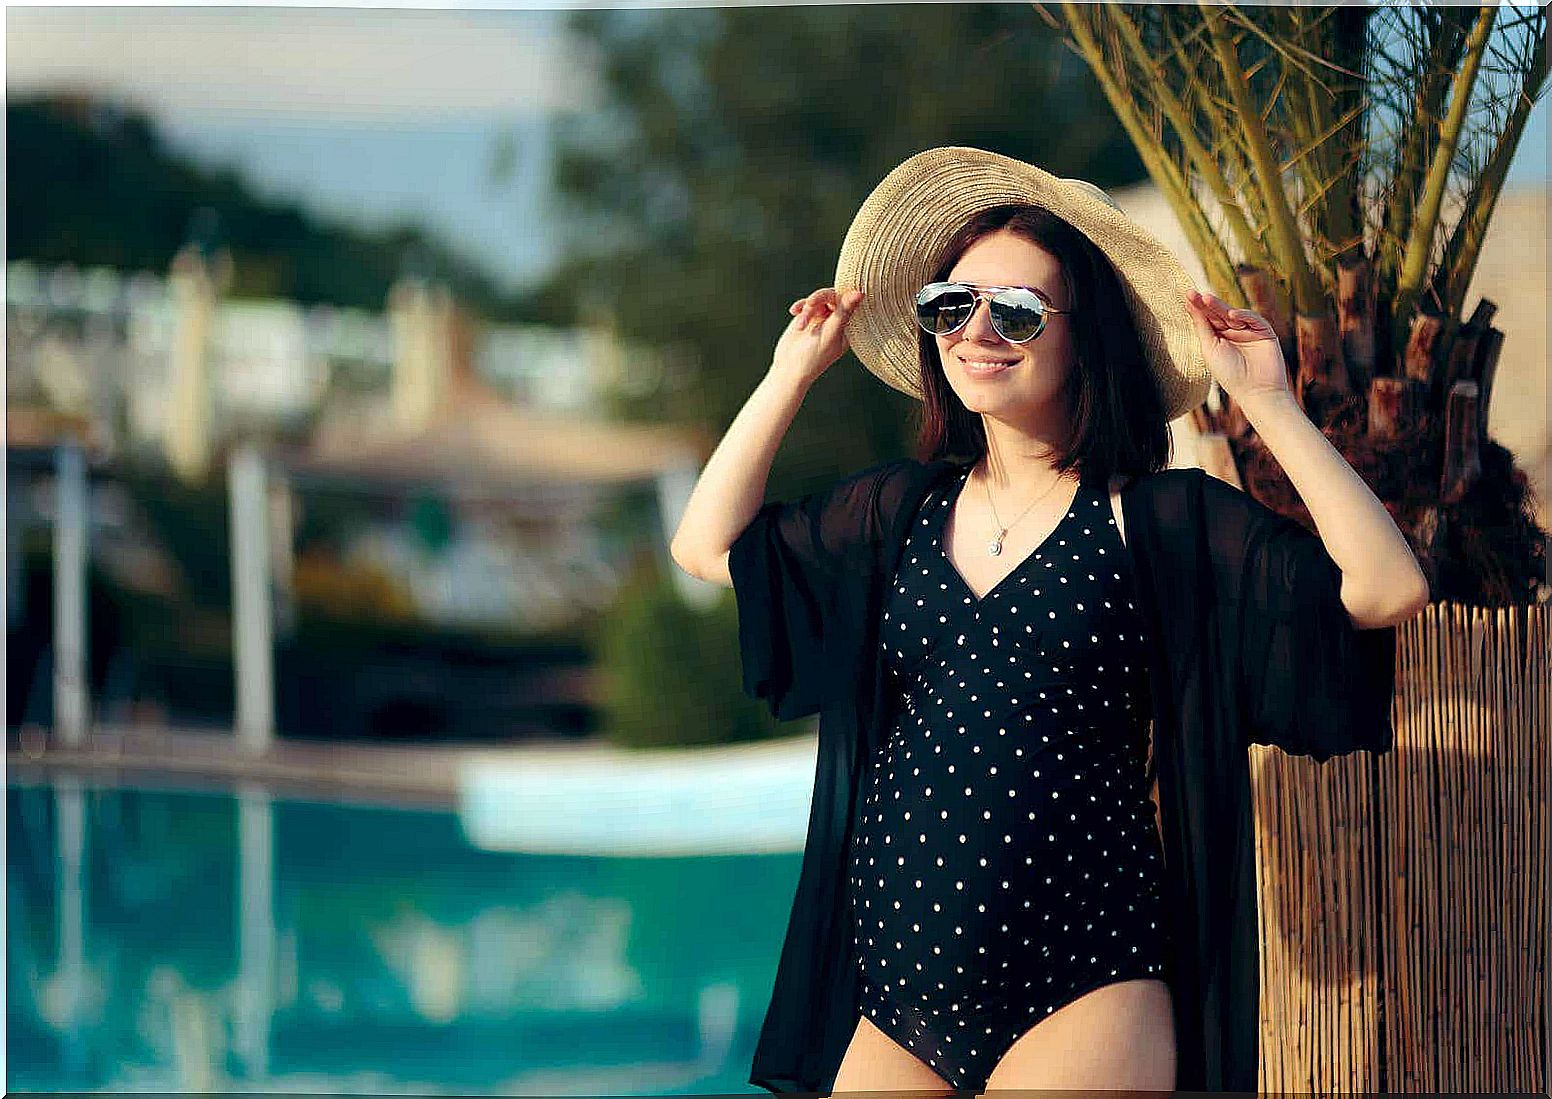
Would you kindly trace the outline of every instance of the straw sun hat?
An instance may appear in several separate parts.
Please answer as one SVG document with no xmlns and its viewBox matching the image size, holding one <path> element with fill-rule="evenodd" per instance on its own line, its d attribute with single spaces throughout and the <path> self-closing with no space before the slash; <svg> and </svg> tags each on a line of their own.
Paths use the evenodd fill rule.
<svg viewBox="0 0 1552 1099">
<path fill-rule="evenodd" d="M 1082 180 L 1056 177 L 1034 165 L 984 150 L 953 146 L 928 149 L 909 158 L 887 174 L 861 205 L 843 241 L 834 284 L 839 290 L 860 289 L 866 292 L 846 326 L 849 345 L 868 370 L 895 389 L 920 400 L 915 294 L 931 277 L 951 236 L 978 212 L 1007 202 L 1045 206 L 1086 235 L 1110 260 L 1119 275 L 1169 420 L 1205 401 L 1211 380 L 1184 296 L 1195 286 L 1172 252 L 1125 215 L 1101 188 Z"/>
</svg>

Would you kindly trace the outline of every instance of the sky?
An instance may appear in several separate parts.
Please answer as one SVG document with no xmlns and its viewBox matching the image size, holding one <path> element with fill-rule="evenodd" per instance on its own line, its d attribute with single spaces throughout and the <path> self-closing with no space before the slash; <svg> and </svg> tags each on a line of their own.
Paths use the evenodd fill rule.
<svg viewBox="0 0 1552 1099">
<path fill-rule="evenodd" d="M 381 227 L 406 217 L 417 219 L 487 266 L 497 278 L 514 287 L 536 276 L 553 257 L 544 230 L 545 120 L 557 110 L 586 109 L 596 92 L 589 66 L 565 46 L 560 11 L 526 11 L 166 7 L 162 8 L 10 8 L 6 14 L 6 84 L 10 95 L 82 87 L 118 94 L 148 110 L 171 146 L 204 165 L 233 165 L 258 191 L 369 227 Z M 492 163 L 501 142 L 509 139 L 516 154 L 511 178 L 499 185 L 492 179 Z"/>
<path fill-rule="evenodd" d="M 545 123 L 556 111 L 588 110 L 599 95 L 592 67 L 565 39 L 560 10 L 237 7 L 13 7 L 6 10 L 6 83 L 10 95 L 84 87 L 120 95 L 148 110 L 172 146 L 203 165 L 232 165 L 259 191 L 371 229 L 407 218 L 418 220 L 482 264 L 511 289 L 528 284 L 555 258 L 547 223 Z M 1510 185 L 1549 182 L 1548 95 L 1534 109 L 1508 177 Z M 491 170 L 503 141 L 515 152 L 511 177 L 498 184 Z"/>
</svg>

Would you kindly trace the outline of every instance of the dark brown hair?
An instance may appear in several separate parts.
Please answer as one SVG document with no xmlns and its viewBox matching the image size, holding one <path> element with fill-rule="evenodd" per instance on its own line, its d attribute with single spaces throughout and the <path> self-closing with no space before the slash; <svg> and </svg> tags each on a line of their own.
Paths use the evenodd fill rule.
<svg viewBox="0 0 1552 1099">
<path fill-rule="evenodd" d="M 1051 253 L 1060 263 L 1068 293 L 1075 359 L 1068 390 L 1075 428 L 1065 452 L 1059 452 L 1056 468 L 1063 472 L 1079 467 L 1107 479 L 1117 473 L 1140 477 L 1168 465 L 1170 440 L 1163 405 L 1117 273 L 1107 257 L 1087 236 L 1057 215 L 1040 206 L 1008 203 L 975 214 L 950 240 L 930 281 L 944 280 L 972 243 L 998 230 L 1008 229 Z M 920 385 L 923 396 L 917 453 L 923 462 L 948 457 L 979 460 L 988 447 L 981 417 L 965 408 L 946 380 L 934 337 L 918 329 Z"/>
</svg>

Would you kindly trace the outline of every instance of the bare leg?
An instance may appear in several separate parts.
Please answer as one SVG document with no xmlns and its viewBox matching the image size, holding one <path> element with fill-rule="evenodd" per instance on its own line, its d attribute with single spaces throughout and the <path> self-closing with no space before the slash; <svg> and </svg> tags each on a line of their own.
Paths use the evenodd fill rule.
<svg viewBox="0 0 1552 1099">
<path fill-rule="evenodd" d="M 943 1097 L 956 1095 L 955 1089 L 922 1061 L 883 1032 L 864 1016 L 859 1018 L 857 1027 L 839 1068 L 832 1093 L 877 1091 L 886 1092 L 912 1092 L 926 1096 Z"/>
<path fill-rule="evenodd" d="M 1018 1038 L 988 1077 L 986 1089 L 1053 1089 L 1171 1091 L 1175 1089 L 1176 1053 L 1172 1004 L 1167 985 L 1159 979 L 1138 979 L 1117 982 L 1097 988 L 1057 1010 Z"/>
</svg>

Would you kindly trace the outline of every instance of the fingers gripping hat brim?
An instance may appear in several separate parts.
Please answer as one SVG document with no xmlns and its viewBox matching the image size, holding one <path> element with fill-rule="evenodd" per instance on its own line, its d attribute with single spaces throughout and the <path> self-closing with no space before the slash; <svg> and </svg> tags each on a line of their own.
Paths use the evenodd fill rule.
<svg viewBox="0 0 1552 1099">
<path fill-rule="evenodd" d="M 918 153 L 892 170 L 863 201 L 843 241 L 835 281 L 837 289 L 862 289 L 866 293 L 847 325 L 848 342 L 865 367 L 894 389 L 920 400 L 914 296 L 931 275 L 951 237 L 974 215 L 997 204 L 1018 203 L 1041 205 L 1069 222 L 1102 249 L 1118 273 L 1169 420 L 1205 401 L 1211 380 L 1185 299 L 1195 283 L 1168 249 L 1108 201 L 1100 189 L 1083 181 L 1066 181 L 1035 166 L 988 151 L 966 147 L 940 147 Z"/>
</svg>

